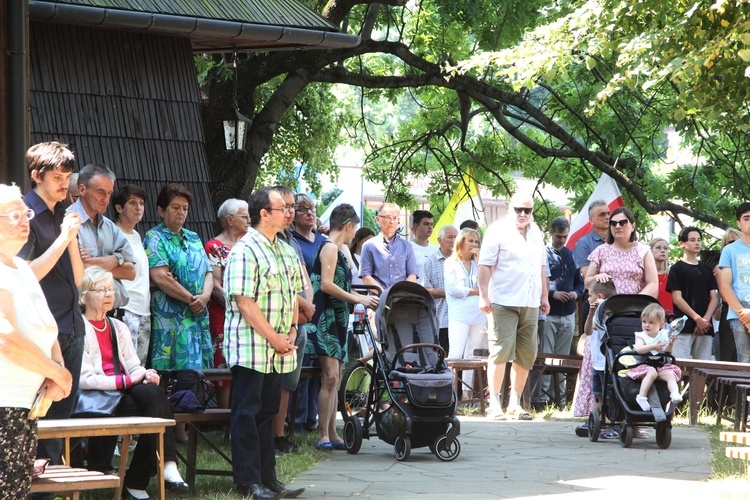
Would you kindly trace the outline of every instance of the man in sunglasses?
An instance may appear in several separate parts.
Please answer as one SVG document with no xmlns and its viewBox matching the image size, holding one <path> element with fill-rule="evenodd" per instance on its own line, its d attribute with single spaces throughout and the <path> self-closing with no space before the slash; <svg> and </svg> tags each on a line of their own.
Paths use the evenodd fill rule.
<svg viewBox="0 0 750 500">
<path fill-rule="evenodd" d="M 537 337 L 539 311 L 546 315 L 549 311 L 548 288 L 545 251 L 541 232 L 532 223 L 533 202 L 530 196 L 518 193 L 510 201 L 511 212 L 504 218 L 491 224 L 486 231 L 479 258 L 478 284 L 480 297 L 479 308 L 488 314 L 488 339 L 490 355 L 488 362 L 488 379 L 490 394 L 490 411 L 487 417 L 498 420 L 504 420 L 508 418 L 501 408 L 500 392 L 503 382 L 506 363 L 512 362 L 510 399 L 507 411 L 512 418 L 520 420 L 531 420 L 531 416 L 520 407 L 519 400 L 528 376 L 536 358 L 538 345 Z"/>
<path fill-rule="evenodd" d="M 374 285 L 384 290 L 396 283 L 402 281 L 409 281 L 416 282 L 418 273 L 417 262 L 412 245 L 404 239 L 399 237 L 397 233 L 400 209 L 397 205 L 390 203 L 384 203 L 378 211 L 376 220 L 380 228 L 380 233 L 366 242 L 362 247 L 360 263 L 360 277 L 365 285 Z"/>
</svg>

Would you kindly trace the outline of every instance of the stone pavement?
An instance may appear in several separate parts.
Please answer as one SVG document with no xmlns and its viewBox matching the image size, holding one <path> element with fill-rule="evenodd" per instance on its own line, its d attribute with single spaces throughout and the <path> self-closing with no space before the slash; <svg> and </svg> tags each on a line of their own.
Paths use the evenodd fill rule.
<svg viewBox="0 0 750 500">
<path fill-rule="evenodd" d="M 721 483 L 706 483 L 711 471 L 710 449 L 707 431 L 701 427 L 673 427 L 671 448 L 663 451 L 656 446 L 653 429 L 649 429 L 651 439 L 635 439 L 631 449 L 623 449 L 617 441 L 590 442 L 573 434 L 575 423 L 554 421 L 502 422 L 462 416 L 461 455 L 452 462 L 440 462 L 427 448 L 413 449 L 408 462 L 397 462 L 393 455 L 393 447 L 374 437 L 364 442 L 357 456 L 338 451 L 296 480 L 292 486 L 308 488 L 302 498 L 411 498 L 415 497 L 476 499 L 540 497 L 552 499 L 609 499 L 669 498 L 679 494 L 681 499 L 700 498 L 744 498 L 747 482 L 739 496 L 727 493 Z"/>
</svg>

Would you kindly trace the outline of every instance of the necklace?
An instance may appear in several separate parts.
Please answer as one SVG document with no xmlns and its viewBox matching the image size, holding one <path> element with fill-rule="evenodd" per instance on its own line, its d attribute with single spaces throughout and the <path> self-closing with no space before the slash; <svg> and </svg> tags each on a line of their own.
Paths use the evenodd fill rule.
<svg viewBox="0 0 750 500">
<path fill-rule="evenodd" d="M 89 322 L 94 330 L 98 332 L 102 333 L 106 331 L 108 327 L 108 322 L 106 319 L 100 320 L 95 320 L 89 319 Z M 94 323 L 95 322 L 99 323 L 101 322 L 103 327 L 99 328 L 98 328 Z"/>
</svg>

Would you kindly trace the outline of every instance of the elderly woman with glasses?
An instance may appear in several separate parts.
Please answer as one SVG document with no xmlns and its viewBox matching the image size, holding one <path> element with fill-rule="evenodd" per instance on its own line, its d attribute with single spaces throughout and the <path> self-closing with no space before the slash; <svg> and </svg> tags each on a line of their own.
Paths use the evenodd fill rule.
<svg viewBox="0 0 750 500">
<path fill-rule="evenodd" d="M 209 328 L 213 342 L 214 362 L 214 368 L 227 368 L 223 352 L 225 309 L 225 301 L 223 285 L 223 275 L 229 253 L 237 241 L 247 233 L 250 220 L 247 201 L 231 198 L 223 202 L 218 210 L 217 217 L 222 226 L 222 233 L 205 243 L 205 250 L 212 268 L 213 284 L 211 299 L 208 304 L 209 318 Z M 231 390 L 231 379 L 216 381 L 218 406 L 222 408 L 228 408 Z"/>
<path fill-rule="evenodd" d="M 115 416 L 143 416 L 172 419 L 173 411 L 164 391 L 159 384 L 160 378 L 155 370 L 147 370 L 141 365 L 134 346 L 131 333 L 126 324 L 105 314 L 114 308 L 114 284 L 112 274 L 97 266 L 91 266 L 85 270 L 80 292 L 80 300 L 86 328 L 83 359 L 80 380 L 80 389 L 107 390 L 118 390 L 124 393 L 115 411 Z M 150 478 L 156 470 L 157 460 L 156 435 L 146 434 L 140 436 L 123 484 L 132 498 L 141 499 L 149 498 L 146 491 Z M 111 461 L 117 441 L 117 436 L 89 437 L 88 469 L 106 471 L 111 468 Z M 188 486 L 182 479 L 176 465 L 175 441 L 173 428 L 168 427 L 164 435 L 165 481 L 167 489 L 187 492 Z"/>
<path fill-rule="evenodd" d="M 16 256 L 28 239 L 30 228 L 29 220 L 34 217 L 34 212 L 25 205 L 18 186 L 0 185 L 0 297 L 0 397 L 0 498 L 26 498 L 29 493 L 37 444 L 37 420 L 29 418 L 29 412 L 37 398 L 45 404 L 63 399 L 69 395 L 72 385 L 72 375 L 64 368 L 62 354 L 57 339 L 57 326 L 37 279 L 27 263 Z"/>
<path fill-rule="evenodd" d="M 605 244 L 598 247 L 588 256 L 590 263 L 585 280 L 587 288 L 594 281 L 604 282 L 613 281 L 618 294 L 643 294 L 650 295 L 656 298 L 658 294 L 658 276 L 654 257 L 649 246 L 637 241 L 636 225 L 633 213 L 627 208 L 621 207 L 616 209 L 611 213 L 609 221 L 609 230 Z"/>
</svg>

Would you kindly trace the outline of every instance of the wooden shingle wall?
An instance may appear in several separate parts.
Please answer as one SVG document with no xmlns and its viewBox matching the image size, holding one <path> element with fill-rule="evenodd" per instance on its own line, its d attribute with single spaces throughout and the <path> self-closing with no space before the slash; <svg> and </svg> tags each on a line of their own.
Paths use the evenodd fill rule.
<svg viewBox="0 0 750 500">
<path fill-rule="evenodd" d="M 146 190 L 149 197 L 144 218 L 138 229 L 142 234 L 160 221 L 155 206 L 156 196 L 166 182 L 178 182 L 186 186 L 195 196 L 185 227 L 198 232 L 204 242 L 213 237 L 215 216 L 209 190 L 209 178 L 199 106 L 199 93 L 190 43 L 188 39 L 31 22 L 30 32 L 31 144 L 55 139 L 69 144 L 76 155 L 78 169 L 90 163 L 104 163 L 118 175 L 115 189 L 127 183 L 138 184 Z"/>
</svg>

